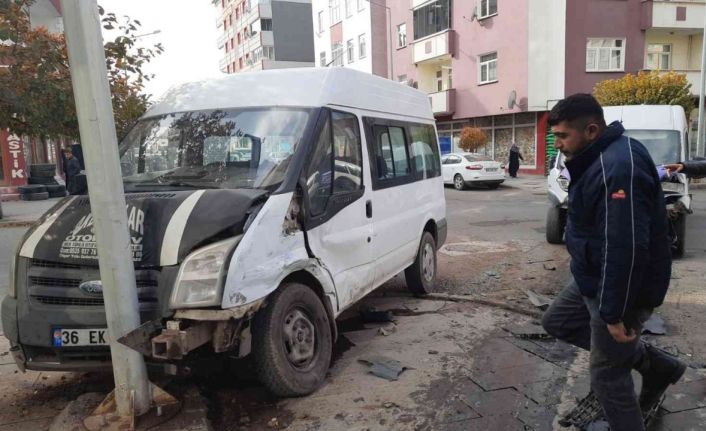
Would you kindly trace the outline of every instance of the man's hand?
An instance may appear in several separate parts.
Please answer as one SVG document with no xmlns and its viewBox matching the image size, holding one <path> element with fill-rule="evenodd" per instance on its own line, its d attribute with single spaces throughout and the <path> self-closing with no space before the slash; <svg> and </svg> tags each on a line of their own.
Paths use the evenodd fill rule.
<svg viewBox="0 0 706 431">
<path fill-rule="evenodd" d="M 621 343 L 630 343 L 636 339 L 637 335 L 633 329 L 628 330 L 624 325 L 622 321 L 615 324 L 606 324 L 609 332 L 616 342 Z"/>
<path fill-rule="evenodd" d="M 662 166 L 671 173 L 674 172 L 678 173 L 680 172 L 684 169 L 684 165 L 680 163 L 676 163 L 678 164 L 669 164 Z"/>
</svg>

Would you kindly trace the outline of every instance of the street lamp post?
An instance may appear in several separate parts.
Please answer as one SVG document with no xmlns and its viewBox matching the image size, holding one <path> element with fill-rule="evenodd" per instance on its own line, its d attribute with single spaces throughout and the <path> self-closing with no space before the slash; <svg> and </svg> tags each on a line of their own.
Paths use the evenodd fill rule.
<svg viewBox="0 0 706 431">
<path fill-rule="evenodd" d="M 705 109 L 704 102 L 706 87 L 706 15 L 705 13 L 704 26 L 702 37 L 702 50 L 701 57 L 702 55 L 701 75 L 699 91 L 699 108 L 697 146 L 697 156 L 705 156 L 705 144 L 704 139 L 706 138 L 704 134 L 705 132 L 704 121 Z"/>
</svg>

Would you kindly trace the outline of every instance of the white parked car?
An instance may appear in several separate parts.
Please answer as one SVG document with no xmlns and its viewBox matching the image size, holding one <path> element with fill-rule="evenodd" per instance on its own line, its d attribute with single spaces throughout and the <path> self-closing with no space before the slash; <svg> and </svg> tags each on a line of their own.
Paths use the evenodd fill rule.
<svg viewBox="0 0 706 431">
<path fill-rule="evenodd" d="M 470 153 L 453 153 L 442 156 L 442 171 L 443 179 L 445 184 L 453 184 L 457 190 L 462 190 L 471 185 L 484 185 L 491 189 L 495 189 L 505 181 L 505 174 L 504 167 L 501 163 L 497 162 L 486 156 Z"/>
</svg>

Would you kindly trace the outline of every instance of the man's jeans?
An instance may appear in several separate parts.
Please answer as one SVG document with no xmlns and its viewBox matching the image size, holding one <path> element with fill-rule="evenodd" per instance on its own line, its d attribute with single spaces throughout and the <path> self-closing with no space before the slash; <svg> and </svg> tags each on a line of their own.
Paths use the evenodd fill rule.
<svg viewBox="0 0 706 431">
<path fill-rule="evenodd" d="M 608 331 L 606 323 L 600 318 L 598 298 L 589 298 L 582 296 L 576 283 L 572 281 L 567 287 L 562 290 L 544 315 L 542 323 L 545 329 L 550 335 L 586 350 L 590 350 L 590 366 L 591 388 L 597 396 L 602 406 L 612 431 L 644 431 L 643 417 L 635 391 L 631 374 L 631 370 L 640 364 L 645 354 L 645 348 L 639 337 L 642 325 L 651 314 L 651 310 L 642 310 L 638 312 L 626 314 L 625 325 L 635 331 L 638 336 L 633 342 L 624 344 L 616 342 Z"/>
</svg>

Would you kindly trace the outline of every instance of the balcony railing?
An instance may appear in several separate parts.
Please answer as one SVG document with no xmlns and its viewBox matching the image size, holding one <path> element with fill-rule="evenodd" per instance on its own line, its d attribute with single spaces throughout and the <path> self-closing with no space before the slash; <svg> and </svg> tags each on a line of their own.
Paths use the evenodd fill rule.
<svg viewBox="0 0 706 431">
<path fill-rule="evenodd" d="M 446 56 L 450 57 L 453 56 L 453 42 L 455 33 L 453 30 L 449 29 L 439 33 L 417 40 L 413 41 L 414 59 L 414 63 L 419 63 L 440 58 Z"/>
<path fill-rule="evenodd" d="M 652 29 L 702 29 L 704 24 L 704 13 L 706 13 L 706 3 L 702 0 L 650 0 L 642 2 L 642 13 L 641 22 L 643 30 Z"/>
<path fill-rule="evenodd" d="M 455 89 L 449 89 L 447 90 L 434 93 L 429 95 L 433 113 L 435 115 L 452 115 L 455 111 Z"/>
</svg>

